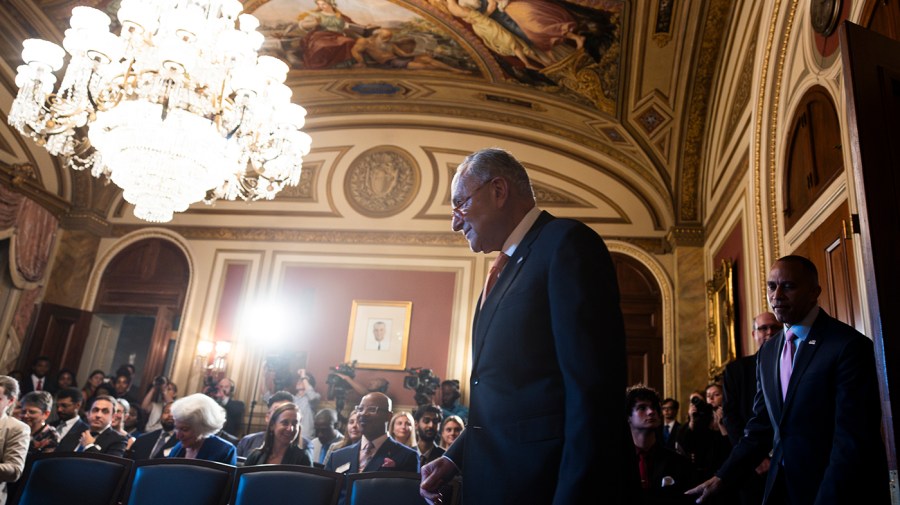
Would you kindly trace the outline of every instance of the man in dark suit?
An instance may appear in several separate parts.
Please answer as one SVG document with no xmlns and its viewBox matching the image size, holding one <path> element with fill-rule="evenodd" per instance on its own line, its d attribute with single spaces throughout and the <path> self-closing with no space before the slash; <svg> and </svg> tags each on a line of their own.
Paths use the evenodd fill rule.
<svg viewBox="0 0 900 505">
<path fill-rule="evenodd" d="M 439 428 L 442 422 L 442 408 L 432 404 L 426 404 L 418 407 L 413 415 L 416 425 L 417 452 L 419 457 L 419 466 L 421 467 L 440 457 L 444 454 L 444 449 L 435 445 L 439 432 Z"/>
<path fill-rule="evenodd" d="M 161 429 L 144 434 L 138 437 L 134 442 L 126 455 L 132 459 L 137 460 L 160 458 L 166 458 L 171 450 L 178 442 L 174 432 L 175 425 L 174 418 L 171 412 L 171 406 L 173 402 L 169 402 L 164 405 L 160 418 Z"/>
<path fill-rule="evenodd" d="M 662 436 L 662 443 L 664 447 L 672 450 L 676 450 L 676 443 L 678 439 L 680 429 L 682 425 L 677 419 L 680 406 L 679 402 L 673 398 L 669 397 L 661 401 L 662 424 L 661 428 Z"/>
<path fill-rule="evenodd" d="M 21 384 L 21 397 L 30 392 L 35 391 L 47 391 L 53 394 L 56 390 L 56 385 L 49 380 L 49 373 L 52 367 L 51 361 L 48 356 L 39 356 L 34 359 L 32 365 L 31 374 L 24 379 Z"/>
<path fill-rule="evenodd" d="M 70 452 L 75 450 L 79 445 L 82 433 L 89 429 L 89 425 L 80 418 L 79 413 L 82 405 L 83 397 L 81 391 L 76 388 L 64 388 L 57 393 L 56 398 L 56 408 L 58 421 L 54 426 L 60 437 L 59 445 L 55 449 L 56 452 Z"/>
<path fill-rule="evenodd" d="M 744 434 L 716 475 L 691 491 L 701 502 L 725 486 L 732 485 L 750 472 L 771 452 L 771 462 L 766 483 L 764 503 L 814 503 L 818 505 L 854 503 L 866 495 L 866 503 L 885 504 L 890 502 L 886 454 L 881 435 L 882 410 L 872 341 L 849 326 L 827 315 L 817 304 L 821 289 L 815 264 L 801 256 L 785 256 L 776 262 L 767 277 L 768 301 L 778 320 L 785 324 L 785 329 L 763 345 L 758 353 L 756 374 L 758 385 L 752 416 L 745 427 Z"/>
<path fill-rule="evenodd" d="M 630 438 L 620 415 L 626 381 L 625 336 L 614 267 L 604 242 L 594 231 L 578 221 L 556 218 L 536 207 L 530 181 L 523 165 L 505 150 L 487 148 L 464 159 L 452 181 L 452 229 L 464 234 L 473 252 L 501 252 L 486 285 L 476 309 L 473 326 L 473 354 L 470 381 L 469 424 L 445 455 L 423 468 L 421 494 L 430 501 L 438 499 L 440 486 L 461 470 L 466 504 L 501 503 L 577 504 L 599 492 L 608 503 L 622 503 L 625 490 L 624 467 L 620 460 Z"/>
<path fill-rule="evenodd" d="M 235 382 L 228 378 L 223 378 L 218 383 L 214 395 L 214 399 L 225 409 L 226 415 L 226 421 L 222 430 L 235 439 L 232 443 L 237 444 L 240 436 L 243 432 L 243 419 L 245 410 L 245 406 L 244 402 L 232 399 L 235 389 Z M 222 436 L 221 432 L 218 436 Z"/>
<path fill-rule="evenodd" d="M 732 446 L 737 444 L 743 434 L 744 427 L 751 416 L 756 392 L 756 365 L 757 353 L 730 362 L 725 368 L 723 386 L 725 400 L 723 405 L 724 423 Z M 752 475 L 746 476 L 747 480 L 740 485 L 739 494 L 742 503 L 746 505 L 757 505 L 761 503 L 765 486 L 765 476 L 769 466 L 769 459 L 765 458 Z M 771 312 L 764 312 L 754 317 L 752 335 L 758 349 L 775 334 L 783 329 L 782 325 Z"/>
<path fill-rule="evenodd" d="M 333 452 L 325 464 L 325 469 L 335 472 L 345 474 L 378 471 L 399 471 L 414 472 L 418 471 L 418 461 L 416 452 L 407 446 L 397 443 L 387 436 L 387 425 L 392 416 L 391 401 L 384 393 L 370 393 L 363 397 L 356 409 L 358 413 L 358 421 L 362 434 L 361 441 Z"/>
<path fill-rule="evenodd" d="M 90 429 L 82 432 L 79 445 L 75 452 L 93 452 L 122 457 L 126 449 L 127 442 L 126 438 L 117 432 L 111 427 L 116 401 L 113 397 L 103 395 L 95 397 L 88 416 L 88 422 Z"/>
</svg>

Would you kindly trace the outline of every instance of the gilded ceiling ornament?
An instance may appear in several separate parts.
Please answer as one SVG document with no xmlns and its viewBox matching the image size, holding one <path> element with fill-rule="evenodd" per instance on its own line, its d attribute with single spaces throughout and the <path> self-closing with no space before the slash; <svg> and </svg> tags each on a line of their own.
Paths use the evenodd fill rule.
<svg viewBox="0 0 900 505">
<path fill-rule="evenodd" d="M 412 156 L 397 147 L 387 146 L 380 146 L 367 151 L 352 162 L 345 178 L 344 186 L 346 198 L 353 208 L 361 214 L 371 217 L 389 217 L 397 214 L 408 206 L 418 191 L 420 182 L 420 169 Z"/>
</svg>

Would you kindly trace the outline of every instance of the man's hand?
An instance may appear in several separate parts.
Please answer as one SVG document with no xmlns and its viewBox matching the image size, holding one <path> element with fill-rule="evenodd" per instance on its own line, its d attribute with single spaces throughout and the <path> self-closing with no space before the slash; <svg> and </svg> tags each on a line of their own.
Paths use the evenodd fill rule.
<svg viewBox="0 0 900 505">
<path fill-rule="evenodd" d="M 696 487 L 685 492 L 686 495 L 700 495 L 696 500 L 696 503 L 704 503 L 705 500 L 718 492 L 721 482 L 721 478 L 714 476 Z"/>
<path fill-rule="evenodd" d="M 421 468 L 422 481 L 420 487 L 420 494 L 429 504 L 436 505 L 442 504 L 442 496 L 440 492 L 441 487 L 453 477 L 457 471 L 455 464 L 446 457 L 441 457 Z"/>
</svg>

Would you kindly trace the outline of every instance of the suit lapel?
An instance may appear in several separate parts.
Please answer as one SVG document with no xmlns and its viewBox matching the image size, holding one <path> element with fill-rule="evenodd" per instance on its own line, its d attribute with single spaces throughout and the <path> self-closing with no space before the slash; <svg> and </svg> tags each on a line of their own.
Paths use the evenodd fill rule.
<svg viewBox="0 0 900 505">
<path fill-rule="evenodd" d="M 474 336 L 473 362 L 472 369 L 476 369 L 489 327 L 496 311 L 509 288 L 513 283 L 524 265 L 533 243 L 540 234 L 540 229 L 554 217 L 543 210 L 536 221 L 523 238 L 495 284 L 490 295 L 484 302 L 483 307 L 479 296 L 475 315 L 473 332 Z"/>
</svg>

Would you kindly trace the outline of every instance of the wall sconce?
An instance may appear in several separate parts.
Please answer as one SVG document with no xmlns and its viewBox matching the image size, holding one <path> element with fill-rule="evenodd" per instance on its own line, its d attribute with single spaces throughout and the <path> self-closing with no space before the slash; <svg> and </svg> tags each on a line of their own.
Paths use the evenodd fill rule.
<svg viewBox="0 0 900 505">
<path fill-rule="evenodd" d="M 217 341 L 215 344 L 215 356 L 212 367 L 213 371 L 219 371 L 224 372 L 227 365 L 226 359 L 231 349 L 231 342 L 227 341 Z"/>
</svg>

